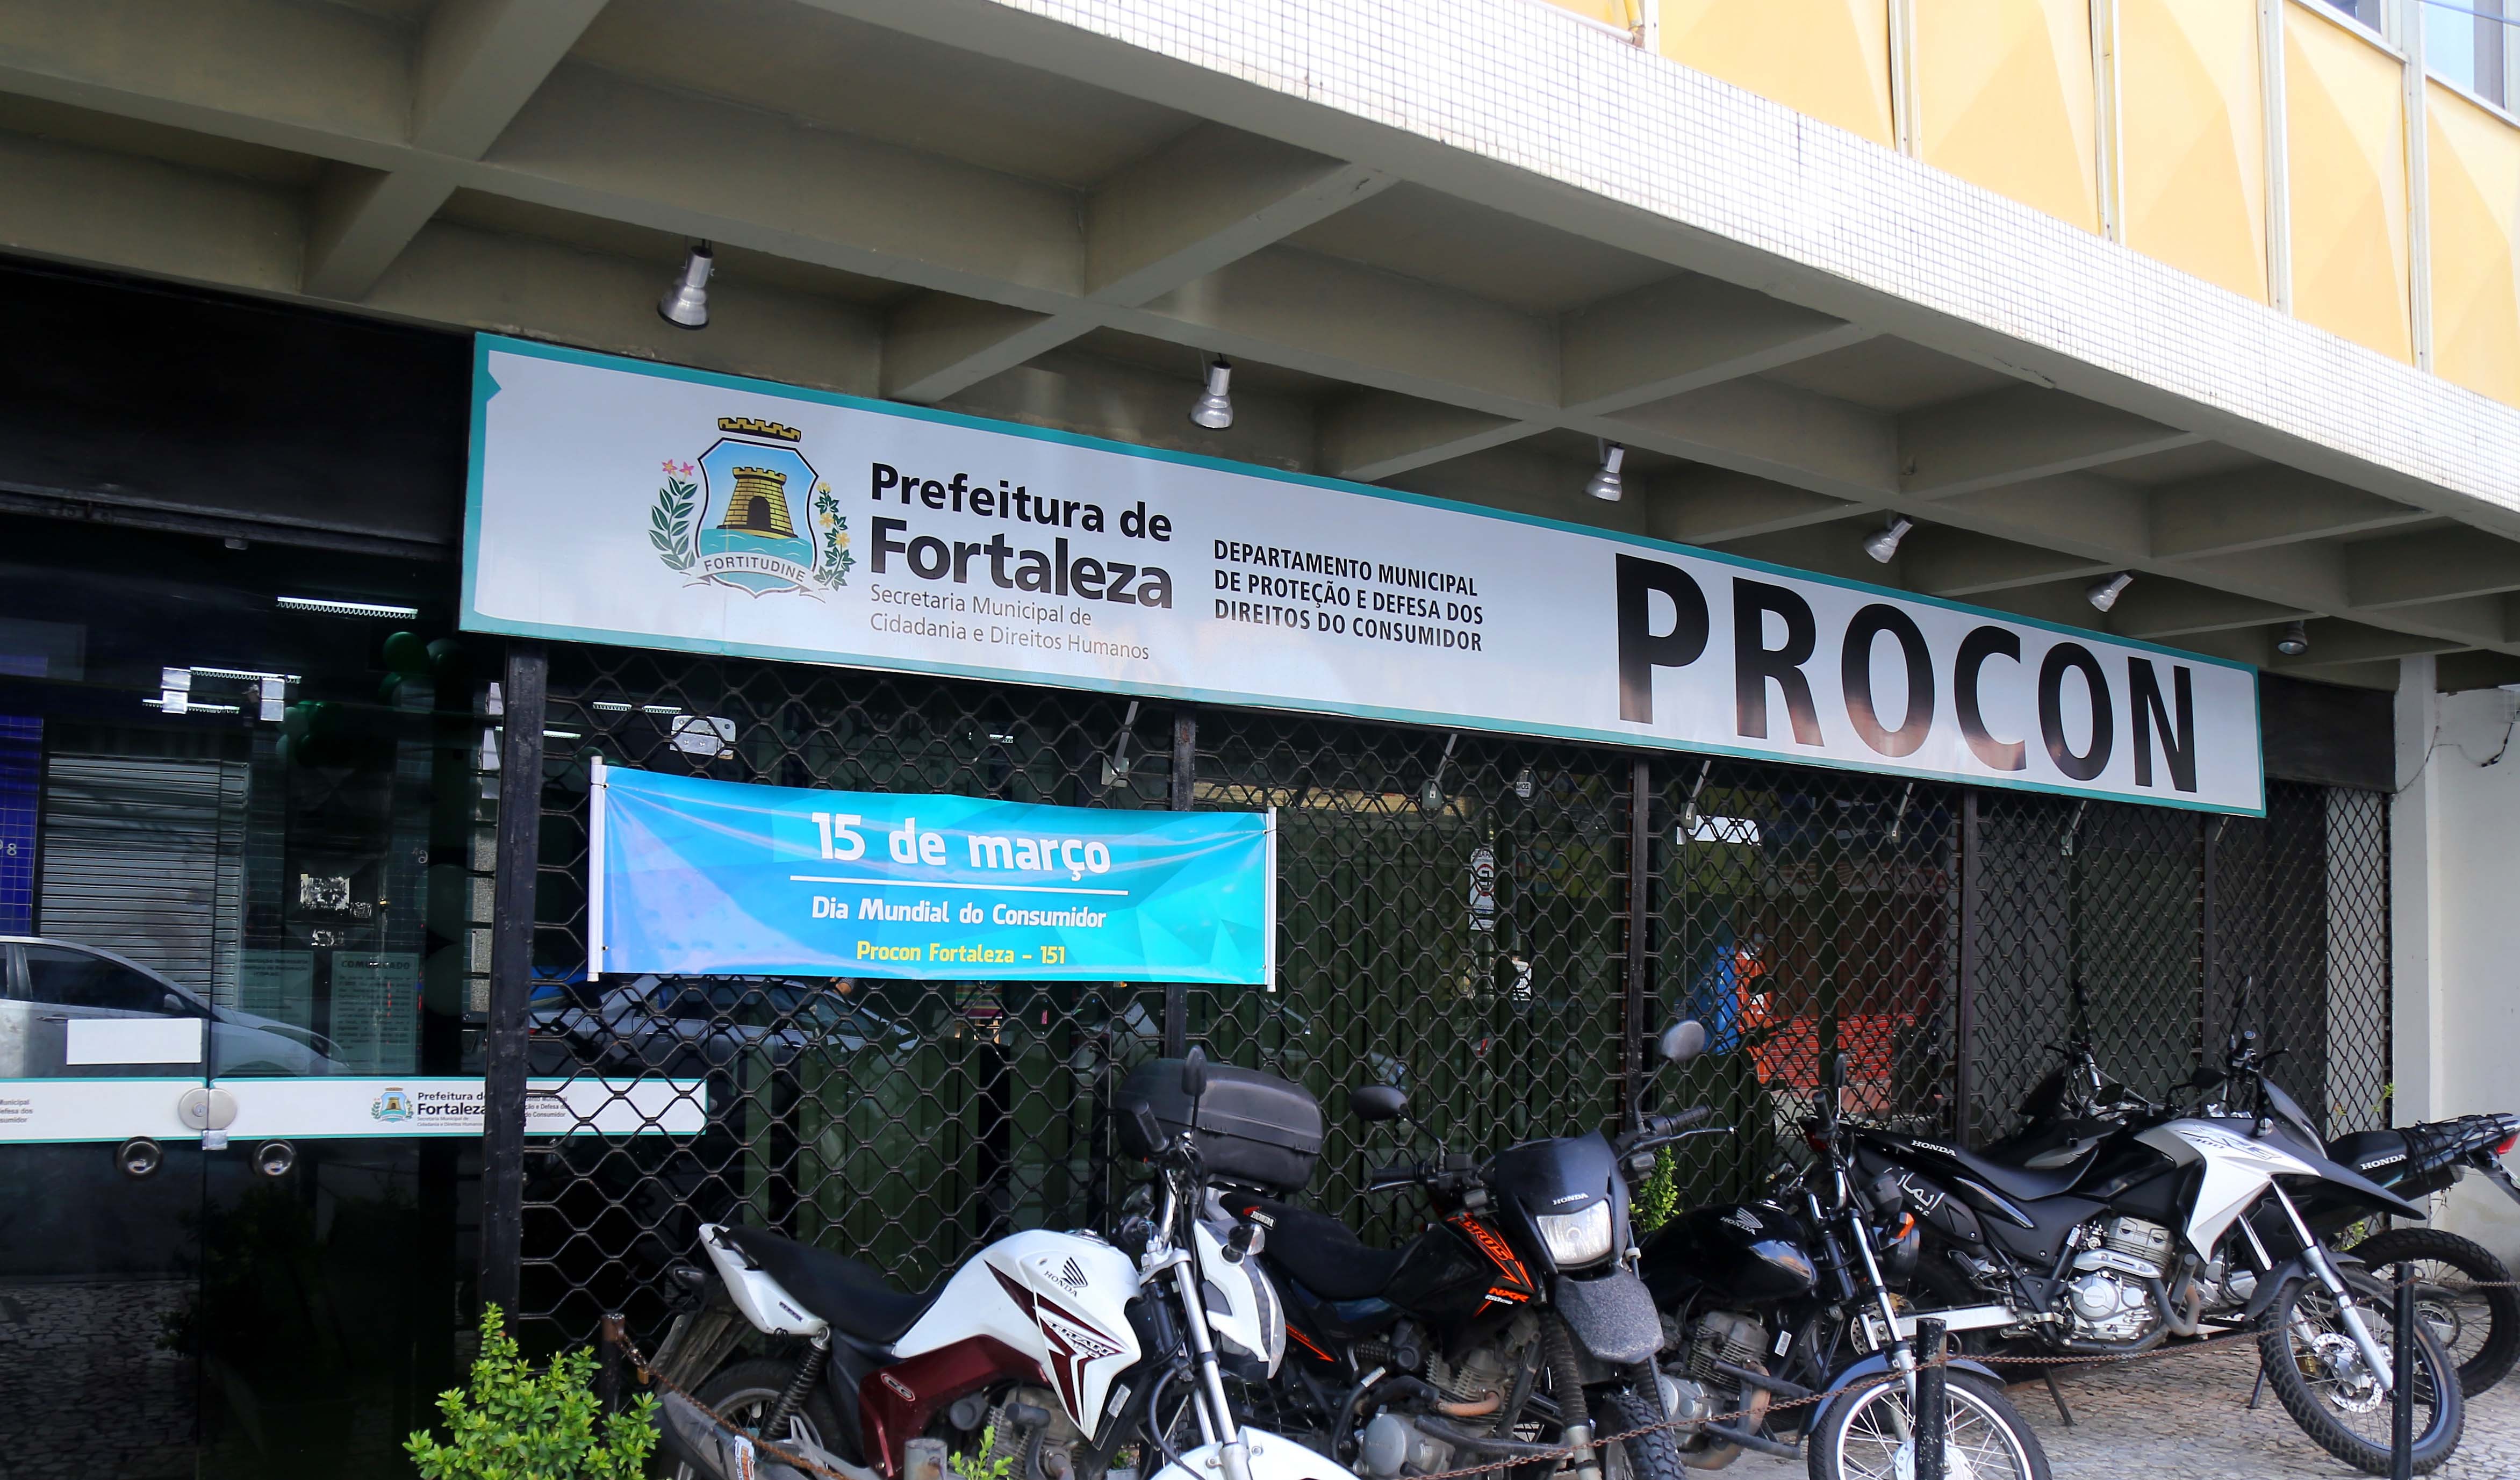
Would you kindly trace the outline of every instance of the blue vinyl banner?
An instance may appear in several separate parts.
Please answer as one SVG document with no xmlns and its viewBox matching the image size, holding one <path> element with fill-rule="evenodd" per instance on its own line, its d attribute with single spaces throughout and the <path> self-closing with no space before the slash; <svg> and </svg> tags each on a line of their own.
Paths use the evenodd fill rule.
<svg viewBox="0 0 2520 1480">
<path fill-rule="evenodd" d="M 1163 982 L 1272 985 L 1275 962 L 1275 815 L 1086 809 L 937 795 L 860 793 L 738 784 L 599 766 L 594 779 L 591 973 Z"/>
</svg>

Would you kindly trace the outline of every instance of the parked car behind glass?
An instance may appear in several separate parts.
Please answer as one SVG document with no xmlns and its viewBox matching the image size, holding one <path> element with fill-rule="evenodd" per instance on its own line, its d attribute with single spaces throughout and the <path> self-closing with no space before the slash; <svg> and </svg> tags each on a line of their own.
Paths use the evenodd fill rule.
<svg viewBox="0 0 2520 1480">
<path fill-rule="evenodd" d="M 193 1018 L 206 1021 L 209 1065 L 158 1064 L 158 1072 L 171 1074 L 319 1076 L 341 1072 L 337 1048 L 321 1034 L 284 1021 L 214 1005 L 158 972 L 112 952 L 64 939 L 0 935 L 0 1077 L 104 1076 L 130 1072 L 132 1064 L 68 1063 L 68 1024 L 74 1020 Z"/>
</svg>

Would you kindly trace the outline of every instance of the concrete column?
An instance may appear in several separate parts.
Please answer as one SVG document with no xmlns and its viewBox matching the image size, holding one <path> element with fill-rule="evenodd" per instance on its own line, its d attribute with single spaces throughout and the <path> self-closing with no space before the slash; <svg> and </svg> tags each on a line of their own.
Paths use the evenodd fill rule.
<svg viewBox="0 0 2520 1480">
<path fill-rule="evenodd" d="M 2520 695 L 2487 688 L 2443 696 L 2437 706 L 2438 739 L 2423 781 L 2432 838 L 2429 929 L 2431 1009 L 2429 1018 L 2434 1116 L 2520 1110 L 2520 1080 L 2512 1068 L 2520 1058 L 2520 995 L 2512 991 L 2511 963 L 2520 957 L 2520 911 L 2514 911 L 2515 835 L 2520 835 L 2520 763 L 2509 746 L 2520 717 Z M 2484 1179 L 2469 1176 L 2446 1197 L 2439 1224 L 2483 1243 L 2509 1262 L 2520 1255 L 2520 1208 Z M 2402 986 L 2398 1021 L 2406 1023 L 2411 1011 Z"/>
<path fill-rule="evenodd" d="M 2427 760 L 2435 753 L 2440 721 L 2440 697 L 2435 689 L 2435 659 L 2429 655 L 2401 657 L 2395 711 L 2396 779 L 2402 787 L 2391 803 L 2392 972 L 2394 988 L 2392 1047 L 2394 1094 L 2392 1121 L 2399 1126 L 2442 1116 L 2445 1089 L 2440 963 L 2439 859 L 2442 845 L 2438 780 Z"/>
</svg>

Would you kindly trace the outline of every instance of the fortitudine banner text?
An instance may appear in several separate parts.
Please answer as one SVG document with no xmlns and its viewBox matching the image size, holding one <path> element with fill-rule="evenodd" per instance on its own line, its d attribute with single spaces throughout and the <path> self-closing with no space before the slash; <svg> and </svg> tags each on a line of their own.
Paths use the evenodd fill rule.
<svg viewBox="0 0 2520 1480">
<path fill-rule="evenodd" d="M 2250 667 L 1666 544 L 1321 478 L 484 336 L 478 338 L 464 622 L 467 629 L 1009 680 L 1718 753 L 2242 813 L 2264 810 L 2255 676 Z"/>
</svg>

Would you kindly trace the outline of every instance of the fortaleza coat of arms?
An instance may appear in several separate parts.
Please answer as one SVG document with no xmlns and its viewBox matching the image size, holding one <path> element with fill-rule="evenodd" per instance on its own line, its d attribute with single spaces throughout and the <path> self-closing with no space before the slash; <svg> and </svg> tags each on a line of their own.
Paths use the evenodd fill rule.
<svg viewBox="0 0 2520 1480">
<path fill-rule="evenodd" d="M 802 455 L 800 429 L 748 417 L 720 417 L 715 424 L 721 435 L 695 463 L 664 461 L 665 479 L 652 510 L 650 537 L 663 564 L 699 582 L 722 584 L 756 596 L 791 590 L 809 594 L 843 587 L 854 562 L 845 519 L 834 496 Z"/>
</svg>

